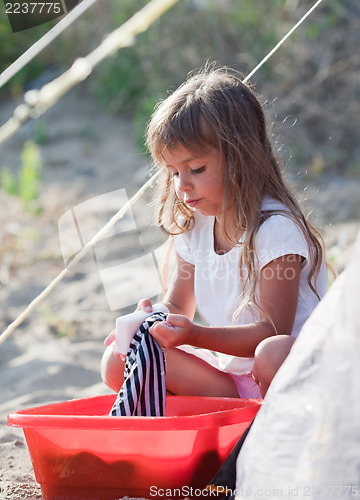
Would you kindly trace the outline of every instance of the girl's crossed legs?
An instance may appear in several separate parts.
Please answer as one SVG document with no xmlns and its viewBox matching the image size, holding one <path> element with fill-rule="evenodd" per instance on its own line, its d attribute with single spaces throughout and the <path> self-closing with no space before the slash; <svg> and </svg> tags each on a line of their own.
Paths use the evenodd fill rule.
<svg viewBox="0 0 360 500">
<path fill-rule="evenodd" d="M 176 348 L 165 349 L 167 373 L 166 386 L 169 393 L 179 395 L 216 397 L 260 397 L 257 393 L 256 388 L 252 387 L 246 375 L 242 377 L 235 377 L 212 366 L 201 358 Z M 296 339 L 288 335 L 278 335 L 266 339 L 259 344 L 255 352 L 255 361 L 252 373 L 253 378 L 260 387 L 261 398 L 265 396 L 270 384 L 276 373 L 288 355 Z M 113 355 L 112 347 L 110 345 L 104 353 L 101 364 L 101 372 L 103 380 L 114 391 L 118 393 L 123 383 L 124 362 Z"/>
</svg>

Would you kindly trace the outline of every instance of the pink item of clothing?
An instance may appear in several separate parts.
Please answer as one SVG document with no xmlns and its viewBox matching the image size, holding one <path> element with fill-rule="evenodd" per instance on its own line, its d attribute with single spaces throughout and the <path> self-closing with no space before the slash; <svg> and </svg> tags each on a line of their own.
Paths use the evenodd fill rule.
<svg viewBox="0 0 360 500">
<path fill-rule="evenodd" d="M 262 399 L 259 386 L 252 377 L 251 374 L 241 375 L 239 376 L 229 373 L 237 388 L 238 392 L 240 398 L 247 399 Z"/>
</svg>

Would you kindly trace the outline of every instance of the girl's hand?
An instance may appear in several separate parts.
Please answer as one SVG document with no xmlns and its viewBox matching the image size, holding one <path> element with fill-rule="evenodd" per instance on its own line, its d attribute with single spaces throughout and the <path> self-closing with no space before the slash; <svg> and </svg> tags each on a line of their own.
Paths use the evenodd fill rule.
<svg viewBox="0 0 360 500">
<path fill-rule="evenodd" d="M 104 343 L 106 346 L 110 346 L 112 344 L 116 337 L 116 329 L 115 329 L 105 338 Z"/>
<path fill-rule="evenodd" d="M 191 339 L 194 325 L 187 317 L 177 314 L 169 314 L 166 321 L 158 322 L 153 325 L 149 330 L 150 334 L 152 335 L 159 345 L 166 348 L 170 348 L 185 344 L 191 343 Z"/>
<path fill-rule="evenodd" d="M 150 299 L 146 298 L 145 299 L 141 299 L 138 303 L 136 311 L 137 310 L 143 310 L 146 312 L 152 313 L 153 309 L 152 304 Z"/>
</svg>

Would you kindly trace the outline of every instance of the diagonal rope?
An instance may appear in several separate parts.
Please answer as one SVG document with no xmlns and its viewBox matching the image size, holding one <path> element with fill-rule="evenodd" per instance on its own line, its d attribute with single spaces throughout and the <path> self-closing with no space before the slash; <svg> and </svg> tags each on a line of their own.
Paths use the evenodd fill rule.
<svg viewBox="0 0 360 500">
<path fill-rule="evenodd" d="M 0 345 L 11 334 L 36 307 L 43 300 L 49 295 L 52 290 L 68 273 L 75 264 L 79 262 L 92 247 L 114 226 L 117 221 L 121 219 L 126 212 L 142 195 L 153 183 L 161 171 L 157 171 L 139 190 L 108 222 L 82 249 L 76 256 L 69 266 L 62 271 L 44 290 L 41 294 L 36 297 L 29 305 L 6 329 L 0 336 Z M 285 41 L 302 23 L 315 9 L 323 0 L 318 0 L 310 10 L 301 19 L 264 58 L 256 67 L 253 71 L 251 71 L 243 81 L 246 83 L 255 73 L 281 46 Z"/>
<path fill-rule="evenodd" d="M 36 42 L 7 68 L 0 74 L 0 88 L 6 84 L 9 80 L 23 68 L 53 41 L 98 0 L 84 0 L 79 4 L 63 18 L 50 30 L 40 39 Z"/>
<path fill-rule="evenodd" d="M 24 123 L 31 118 L 39 118 L 45 111 L 51 107 L 66 93 L 73 87 L 88 77 L 96 65 L 116 51 L 132 44 L 136 35 L 147 30 L 149 26 L 179 0 L 152 0 L 136 13 L 126 22 L 118 28 L 111 32 L 100 45 L 85 57 L 76 59 L 71 68 L 57 78 L 45 85 L 39 90 L 32 90 L 25 93 L 24 97 L 25 103 L 18 106 L 15 110 L 12 117 L 0 128 L 0 144 L 13 135 L 21 126 Z"/>
<path fill-rule="evenodd" d="M 245 83 L 250 80 L 250 79 L 270 58 L 283 44 L 292 34 L 305 20 L 320 4 L 324 0 L 318 0 L 305 14 L 289 31 L 276 45 L 260 62 L 248 75 L 244 78 L 243 83 Z"/>
<path fill-rule="evenodd" d="M 76 255 L 74 258 L 56 277 L 27 307 L 7 328 L 0 336 L 0 345 L 9 336 L 16 327 L 20 325 L 25 318 L 32 312 L 43 299 L 45 299 L 57 284 L 70 273 L 75 266 L 99 240 L 114 226 L 116 222 L 122 218 L 127 211 L 155 181 L 160 172 L 158 171 L 139 189 L 133 197 L 124 204 L 121 208 L 93 237 Z"/>
</svg>

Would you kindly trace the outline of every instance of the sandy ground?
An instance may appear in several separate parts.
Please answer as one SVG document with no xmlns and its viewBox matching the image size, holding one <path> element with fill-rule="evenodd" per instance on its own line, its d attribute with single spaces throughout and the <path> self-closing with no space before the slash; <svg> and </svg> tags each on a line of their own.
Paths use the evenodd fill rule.
<svg viewBox="0 0 360 500">
<path fill-rule="evenodd" d="M 65 97 L 43 117 L 47 124 L 48 140 L 41 147 L 45 167 L 41 198 L 43 212 L 37 216 L 25 214 L 19 199 L 0 193 L 0 330 L 4 330 L 64 267 L 59 243 L 57 222 L 62 214 L 81 201 L 125 187 L 130 197 L 149 176 L 148 161 L 137 152 L 133 143 L 131 128 L 128 120 L 103 113 L 81 85 Z M 18 409 L 81 397 L 105 394 L 110 392 L 101 381 L 99 367 L 103 349 L 103 340 L 112 328 L 119 311 L 111 311 L 97 267 L 87 267 L 86 273 L 70 275 L 53 290 L 51 294 L 0 347 L 0 477 L 1 499 L 41 498 L 21 429 L 7 427 L 6 420 L 9 413 Z M 322 180 L 309 188 L 309 196 L 323 223 L 327 244 L 336 267 L 341 270 L 346 261 L 358 229 L 360 189 L 358 181 L 331 178 Z M 26 124 L 6 145 L 1 147 L 0 167 L 6 165 L 16 170 L 19 152 L 25 140 L 34 137 L 35 122 Z M 145 295 L 139 284 L 128 278 L 119 286 L 139 299 Z M 3 103 L 0 107 L 0 119 L 3 123 L 12 113 L 15 103 Z M 141 217 L 149 214 L 145 197 L 135 210 Z"/>
</svg>

